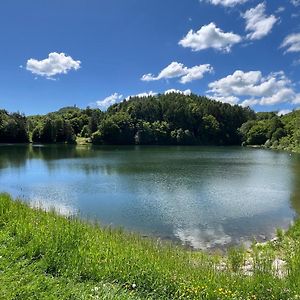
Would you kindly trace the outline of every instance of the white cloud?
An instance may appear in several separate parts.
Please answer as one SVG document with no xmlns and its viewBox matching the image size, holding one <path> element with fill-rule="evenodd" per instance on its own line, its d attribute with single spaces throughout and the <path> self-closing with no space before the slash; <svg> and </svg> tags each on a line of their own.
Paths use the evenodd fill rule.
<svg viewBox="0 0 300 300">
<path fill-rule="evenodd" d="M 182 94 L 188 96 L 192 94 L 190 93 L 192 93 L 190 89 L 184 90 L 184 91 L 173 89 L 168 89 L 170 90 L 166 90 L 164 94 L 166 95 L 171 93 L 175 93 Z"/>
<path fill-rule="evenodd" d="M 126 100 L 129 100 L 130 98 L 137 97 L 141 98 L 145 97 L 154 96 L 158 95 L 158 93 L 151 91 L 147 92 L 141 93 L 135 95 L 131 95 L 127 97 L 126 96 Z M 192 93 L 190 89 L 185 90 L 181 91 L 183 90 L 171 89 L 169 89 L 164 92 L 165 95 L 172 93 L 176 93 L 181 94 L 188 96 Z"/>
<path fill-rule="evenodd" d="M 300 5 L 300 0 L 292 0 L 290 1 L 293 5 L 298 6 Z"/>
<path fill-rule="evenodd" d="M 189 68 L 185 66 L 181 63 L 175 62 L 173 62 L 165 68 L 156 76 L 150 73 L 148 74 L 143 75 L 141 79 L 143 81 L 154 81 L 162 79 L 180 78 L 180 82 L 184 84 L 195 80 L 203 78 L 204 74 L 208 72 L 209 73 L 213 71 L 213 68 L 208 64 L 200 65 Z"/>
<path fill-rule="evenodd" d="M 279 13 L 277 14 L 284 12 L 285 11 L 285 7 L 281 6 L 280 7 L 279 6 L 275 12 L 275 13 Z"/>
<path fill-rule="evenodd" d="M 223 103 L 227 103 L 233 105 L 238 104 L 239 100 L 240 99 L 234 96 L 220 96 L 214 95 L 213 98 L 215 100 Z"/>
<path fill-rule="evenodd" d="M 295 59 L 297 60 L 294 60 L 292 64 L 293 66 L 297 66 L 300 65 L 300 59 Z"/>
<path fill-rule="evenodd" d="M 123 94 L 115 93 L 109 96 L 102 100 L 99 100 L 93 103 L 91 103 L 92 106 L 96 105 L 98 107 L 102 110 L 107 110 L 107 108 L 114 104 L 122 102 L 123 100 L 127 101 L 131 98 L 132 98 L 136 97 L 141 98 L 159 95 L 158 94 L 157 92 L 149 91 L 127 96 L 124 100 Z M 166 90 L 163 94 L 168 95 L 166 94 L 175 93 L 182 94 L 188 96 L 192 93 L 190 89 L 184 90 L 168 89 L 170 90 Z"/>
<path fill-rule="evenodd" d="M 200 2 L 202 2 L 204 1 L 214 5 L 221 5 L 227 7 L 232 7 L 236 5 L 242 4 L 247 2 L 249 0 L 200 0 Z"/>
<path fill-rule="evenodd" d="M 288 81 L 282 72 L 272 73 L 267 77 L 265 79 L 260 71 L 254 71 L 244 72 L 240 70 L 236 70 L 233 74 L 216 81 L 209 84 L 210 91 L 216 94 L 227 95 L 235 95 L 240 96 L 244 95 L 255 96 L 262 96 L 271 95 L 274 91 L 281 87 L 286 86 Z"/>
<path fill-rule="evenodd" d="M 187 70 L 186 76 L 185 74 L 180 80 L 180 82 L 184 84 L 198 79 L 202 79 L 204 75 L 206 72 L 210 73 L 213 71 L 213 67 L 210 66 L 210 64 L 203 64 L 205 65 L 200 65 L 185 69 Z"/>
<path fill-rule="evenodd" d="M 156 96 L 157 94 L 156 92 L 150 91 L 149 92 L 145 92 L 134 95 L 132 95 L 128 96 L 124 99 L 128 101 L 131 98 L 136 97 L 140 98 L 152 96 Z"/>
<path fill-rule="evenodd" d="M 186 74 L 185 68 L 186 69 L 187 69 L 182 63 L 174 62 L 173 62 L 165 68 L 160 72 L 158 76 L 154 76 L 154 75 L 150 73 L 142 76 L 142 80 L 145 81 L 153 81 L 162 79 L 166 79 L 177 78 L 182 76 Z"/>
<path fill-rule="evenodd" d="M 271 73 L 267 76 L 263 77 L 261 71 L 253 71 L 245 72 L 238 70 L 232 74 L 211 83 L 209 85 L 210 90 L 208 92 L 212 98 L 225 102 L 232 103 L 238 103 L 244 106 L 250 106 L 258 104 L 261 105 L 272 105 L 280 103 L 288 102 L 292 104 L 300 103 L 300 95 L 295 92 L 293 88 L 292 83 L 285 75 L 283 71 L 275 73 Z"/>
<path fill-rule="evenodd" d="M 115 93 L 111 95 L 102 100 L 100 100 L 96 101 L 96 105 L 102 110 L 106 110 L 108 107 L 121 101 L 123 97 L 124 96 L 117 93 Z"/>
<path fill-rule="evenodd" d="M 137 97 L 141 98 L 145 97 L 154 96 L 158 94 L 152 91 L 149 92 L 146 92 L 140 93 L 134 96 Z"/>
<path fill-rule="evenodd" d="M 245 100 L 241 103 L 242 108 L 243 107 L 246 107 L 255 105 L 259 104 L 259 100 L 255 99 L 247 99 Z"/>
<path fill-rule="evenodd" d="M 288 109 L 282 109 L 284 110 L 280 110 L 277 114 L 279 116 L 285 115 L 292 112 L 292 110 Z"/>
<path fill-rule="evenodd" d="M 286 51 L 287 52 L 300 52 L 300 33 L 294 33 L 296 34 L 291 34 L 286 37 L 283 42 L 281 46 L 283 48 L 287 48 Z"/>
<path fill-rule="evenodd" d="M 291 16 L 291 18 L 298 18 L 300 15 L 300 13 L 292 13 Z"/>
<path fill-rule="evenodd" d="M 246 31 L 250 32 L 247 36 L 248 39 L 255 40 L 260 39 L 269 34 L 274 26 L 278 19 L 273 15 L 268 16 L 265 14 L 266 6 L 265 8 L 265 3 L 260 3 L 254 8 L 252 8 L 246 11 L 243 15 L 243 17 L 246 21 Z"/>
<path fill-rule="evenodd" d="M 262 105 L 272 105 L 284 102 L 294 102 L 296 95 L 293 89 L 292 88 L 284 87 L 283 88 L 279 90 L 272 95 L 264 97 L 261 98 L 260 103 Z"/>
<path fill-rule="evenodd" d="M 49 54 L 48 58 L 41 60 L 40 61 L 32 58 L 28 60 L 26 65 L 26 69 L 37 75 L 46 77 L 50 79 L 54 76 L 60 74 L 67 74 L 71 69 L 78 70 L 80 67 L 81 62 L 78 60 L 73 60 L 72 56 L 67 56 L 63 53 L 53 52 Z"/>
<path fill-rule="evenodd" d="M 238 35 L 231 32 L 225 32 L 219 28 L 213 23 L 202 26 L 196 33 L 191 29 L 183 39 L 179 41 L 179 45 L 180 45 L 186 48 L 190 48 L 194 51 L 198 51 L 210 48 L 213 48 L 217 50 L 226 52 L 230 52 L 232 46 L 237 43 L 241 42 L 242 38 Z"/>
<path fill-rule="evenodd" d="M 296 94 L 293 100 L 293 103 L 296 104 L 300 104 L 300 93 L 299 93 L 297 94 Z"/>
</svg>

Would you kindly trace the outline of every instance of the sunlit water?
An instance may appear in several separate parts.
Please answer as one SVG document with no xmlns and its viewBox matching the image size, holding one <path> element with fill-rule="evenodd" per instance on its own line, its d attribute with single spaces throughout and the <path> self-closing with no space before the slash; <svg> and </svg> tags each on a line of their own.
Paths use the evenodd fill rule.
<svg viewBox="0 0 300 300">
<path fill-rule="evenodd" d="M 233 244 L 252 241 L 254 237 L 258 239 L 270 238 L 278 227 L 287 228 L 300 210 L 300 156 L 286 153 L 263 150 L 234 147 L 113 147 L 62 146 L 15 146 L 1 145 L 0 150 L 0 190 L 21 198 L 35 206 L 41 206 L 47 209 L 54 208 L 63 214 L 78 214 L 85 218 L 96 219 L 105 225 L 118 226 L 144 234 L 171 240 L 199 249 L 223 248 Z"/>
</svg>

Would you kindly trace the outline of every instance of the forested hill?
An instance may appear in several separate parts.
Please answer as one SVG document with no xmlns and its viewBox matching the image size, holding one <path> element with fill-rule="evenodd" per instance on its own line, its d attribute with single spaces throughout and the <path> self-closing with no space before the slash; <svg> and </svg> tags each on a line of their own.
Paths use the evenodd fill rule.
<svg viewBox="0 0 300 300">
<path fill-rule="evenodd" d="M 93 136 L 93 142 L 99 142 L 104 141 L 112 144 L 117 143 L 154 144 L 204 144 L 223 145 L 240 144 L 240 139 L 237 129 L 247 120 L 255 118 L 254 112 L 247 108 L 243 108 L 211 100 L 207 98 L 194 95 L 187 96 L 176 93 L 149 97 L 143 99 L 135 97 L 116 105 L 111 106 L 108 110 L 105 118 L 101 123 L 98 130 Z"/>
<path fill-rule="evenodd" d="M 238 106 L 233 106 L 192 94 L 188 96 L 177 93 L 171 93 L 166 95 L 160 95 L 141 98 L 133 97 L 128 100 L 110 107 L 107 112 L 103 112 L 98 109 L 69 107 L 44 115 L 26 117 L 18 113 L 9 113 L 4 110 L 0 110 L 0 142 L 26 142 L 30 141 L 40 143 L 56 143 L 60 142 L 75 143 L 77 137 L 90 138 L 94 144 L 166 144 L 229 145 L 236 145 L 241 144 L 241 136 L 238 130 L 245 122 L 256 119 L 256 115 L 251 109 Z"/>
</svg>

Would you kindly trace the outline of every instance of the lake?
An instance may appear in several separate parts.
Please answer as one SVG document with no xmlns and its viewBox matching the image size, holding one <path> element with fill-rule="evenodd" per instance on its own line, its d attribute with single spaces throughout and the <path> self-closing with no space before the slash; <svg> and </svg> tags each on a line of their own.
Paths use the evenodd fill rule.
<svg viewBox="0 0 300 300">
<path fill-rule="evenodd" d="M 64 215 L 79 214 L 82 218 L 99 220 L 101 224 L 113 226 L 172 241 L 198 249 L 226 248 L 230 245 L 271 238 L 278 227 L 287 228 L 300 212 L 300 156 L 295 154 L 238 147 L 204 147 L 148 146 L 109 146 L 95 147 L 91 146 L 43 145 L 0 145 L 0 191 L 7 192 L 26 201 L 30 201 L 31 206 L 39 206 L 47 209 L 54 208 Z"/>
</svg>

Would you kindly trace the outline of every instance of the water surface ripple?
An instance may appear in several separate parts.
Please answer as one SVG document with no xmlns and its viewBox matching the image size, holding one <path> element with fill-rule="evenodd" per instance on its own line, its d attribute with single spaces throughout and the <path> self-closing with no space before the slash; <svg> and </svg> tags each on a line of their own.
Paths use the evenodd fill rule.
<svg viewBox="0 0 300 300">
<path fill-rule="evenodd" d="M 37 205 L 48 209 L 53 207 L 65 215 L 78 213 L 85 218 L 98 219 L 102 224 L 122 227 L 139 232 L 144 235 L 150 235 L 173 240 L 197 249 L 221 248 L 234 244 L 251 241 L 254 237 L 259 239 L 270 238 L 278 226 L 286 229 L 300 210 L 300 159 L 299 155 L 255 149 L 249 149 L 238 147 L 158 147 L 154 146 L 144 147 L 139 146 L 133 147 L 96 147 L 55 145 L 49 146 L 0 145 L 0 191 L 4 191 Z"/>
</svg>

